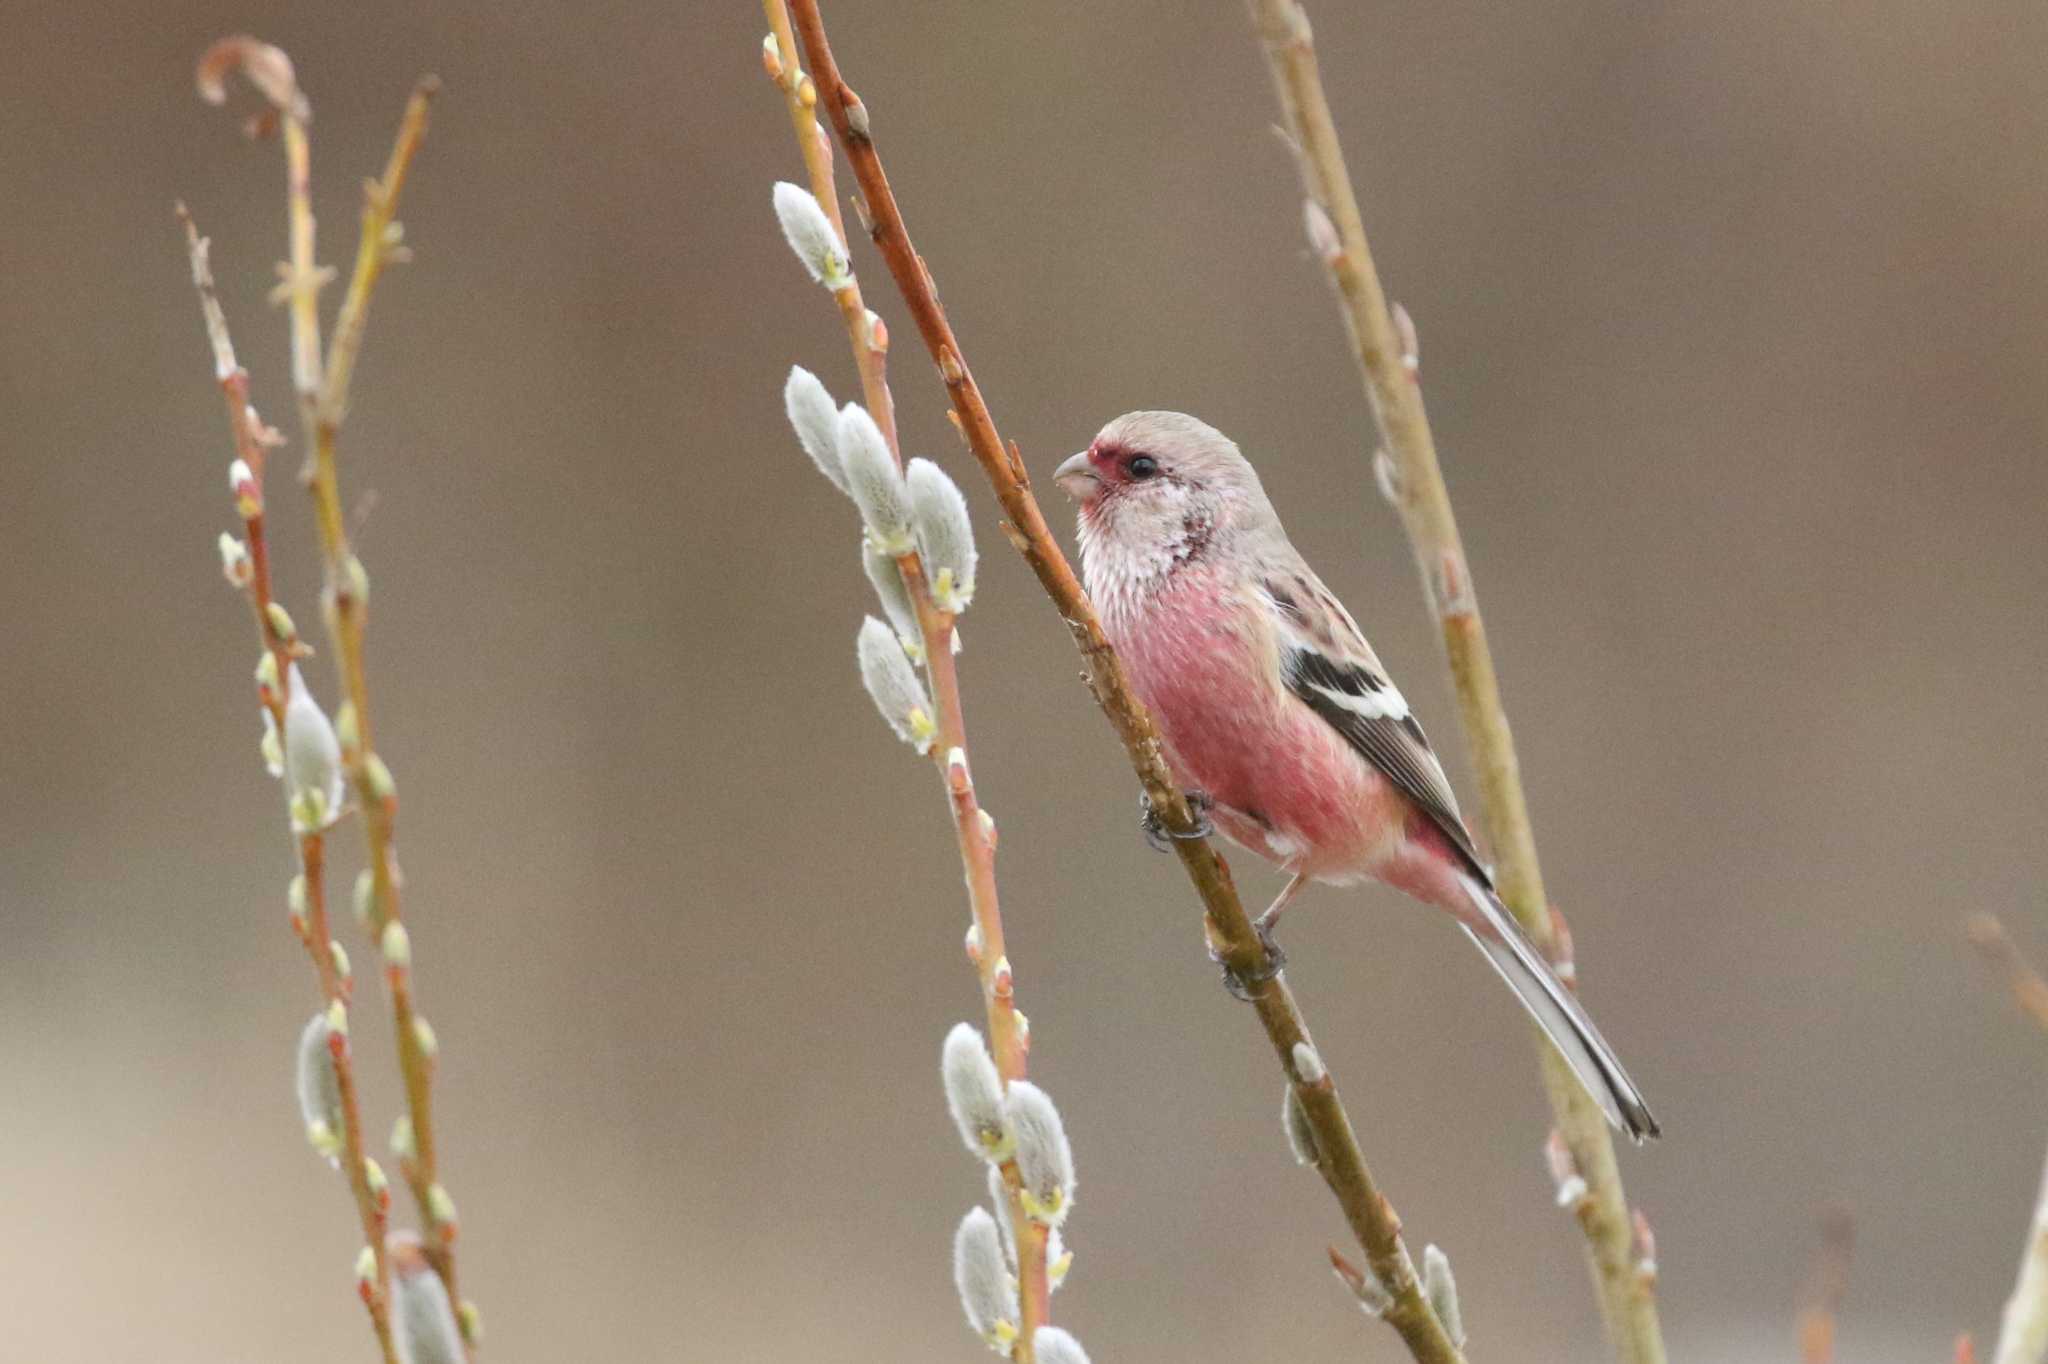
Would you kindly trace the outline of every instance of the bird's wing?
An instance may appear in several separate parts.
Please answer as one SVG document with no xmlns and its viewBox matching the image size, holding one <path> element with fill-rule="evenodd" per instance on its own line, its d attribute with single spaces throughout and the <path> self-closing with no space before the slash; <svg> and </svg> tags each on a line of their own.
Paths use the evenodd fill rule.
<svg viewBox="0 0 2048 1364">
<path fill-rule="evenodd" d="M 1350 615 L 1305 565 L 1295 571 L 1269 576 L 1260 584 L 1276 618 L 1280 668 L 1287 688 L 1344 738 L 1432 819 L 1482 879 L 1490 886 L 1490 877 L 1463 821 L 1454 794 L 1424 732 Z"/>
</svg>

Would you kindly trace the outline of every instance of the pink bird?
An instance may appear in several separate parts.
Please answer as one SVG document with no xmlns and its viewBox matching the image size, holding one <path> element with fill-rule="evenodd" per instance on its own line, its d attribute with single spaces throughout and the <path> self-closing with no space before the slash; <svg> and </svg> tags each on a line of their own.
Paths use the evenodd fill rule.
<svg viewBox="0 0 2048 1364">
<path fill-rule="evenodd" d="M 1223 834 L 1289 872 L 1290 880 L 1257 924 L 1264 941 L 1289 901 L 1310 881 L 1343 885 L 1374 878 L 1453 915 L 1504 979 L 1615 1126 L 1639 1142 L 1659 1134 L 1658 1124 L 1606 1040 L 1501 902 L 1422 729 L 1355 622 L 1293 547 L 1253 468 L 1231 440 L 1201 421 L 1176 412 L 1140 411 L 1118 417 L 1056 471 L 1056 482 L 1078 502 L 1083 579 L 1138 694 L 1154 715 L 1172 765 Z"/>
</svg>

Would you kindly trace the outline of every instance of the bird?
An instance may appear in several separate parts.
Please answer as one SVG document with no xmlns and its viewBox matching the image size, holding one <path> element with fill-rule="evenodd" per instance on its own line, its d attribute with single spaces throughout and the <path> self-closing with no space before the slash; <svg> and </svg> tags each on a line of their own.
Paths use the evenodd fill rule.
<svg viewBox="0 0 2048 1364">
<path fill-rule="evenodd" d="M 1278 917 L 1306 885 L 1381 882 L 1453 916 L 1515 994 L 1614 1127 L 1639 1143 L 1661 1132 L 1643 1096 L 1580 1002 L 1504 906 L 1419 721 L 1353 618 L 1293 546 L 1252 465 L 1230 438 L 1193 416 L 1171 411 L 1135 411 L 1108 422 L 1087 448 L 1057 466 L 1054 482 L 1076 502 L 1083 582 L 1133 687 L 1157 723 L 1166 756 L 1207 823 L 1289 874 L 1284 888 L 1254 926 L 1270 949 Z"/>
</svg>

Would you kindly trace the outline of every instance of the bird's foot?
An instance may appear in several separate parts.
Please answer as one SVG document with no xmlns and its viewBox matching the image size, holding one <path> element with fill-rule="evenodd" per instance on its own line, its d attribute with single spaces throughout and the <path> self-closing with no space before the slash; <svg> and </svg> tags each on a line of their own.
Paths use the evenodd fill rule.
<svg viewBox="0 0 2048 1364">
<path fill-rule="evenodd" d="M 1211 836 L 1215 830 L 1209 814 L 1214 802 L 1206 792 L 1190 790 L 1183 794 L 1197 823 L 1194 829 L 1185 832 L 1169 829 L 1152 806 L 1149 797 L 1141 792 L 1141 831 L 1147 842 L 1156 852 L 1171 853 L 1173 842 L 1199 840 Z"/>
<path fill-rule="evenodd" d="M 1222 970 L 1222 981 L 1227 992 L 1241 1002 L 1254 1002 L 1254 988 L 1280 975 L 1286 966 L 1287 956 L 1273 935 L 1275 915 L 1269 912 L 1252 921 L 1251 927 L 1265 954 L 1265 963 L 1251 972 L 1241 973 L 1227 966 Z M 1221 957 L 1212 950 L 1212 959 L 1221 964 Z"/>
</svg>

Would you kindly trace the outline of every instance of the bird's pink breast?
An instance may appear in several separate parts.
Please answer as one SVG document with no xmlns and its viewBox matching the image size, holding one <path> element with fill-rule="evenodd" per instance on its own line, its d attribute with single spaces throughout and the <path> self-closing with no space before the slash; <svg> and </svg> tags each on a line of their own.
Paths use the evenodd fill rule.
<svg viewBox="0 0 2048 1364">
<path fill-rule="evenodd" d="M 1105 626 L 1124 658 L 1134 687 L 1153 713 L 1179 780 L 1213 797 L 1216 823 L 1231 838 L 1293 871 L 1336 882 L 1371 874 L 1400 847 L 1410 811 L 1409 803 L 1331 727 L 1284 688 L 1273 633 L 1260 604 L 1195 570 L 1185 569 L 1145 600 L 1105 614 Z"/>
</svg>

